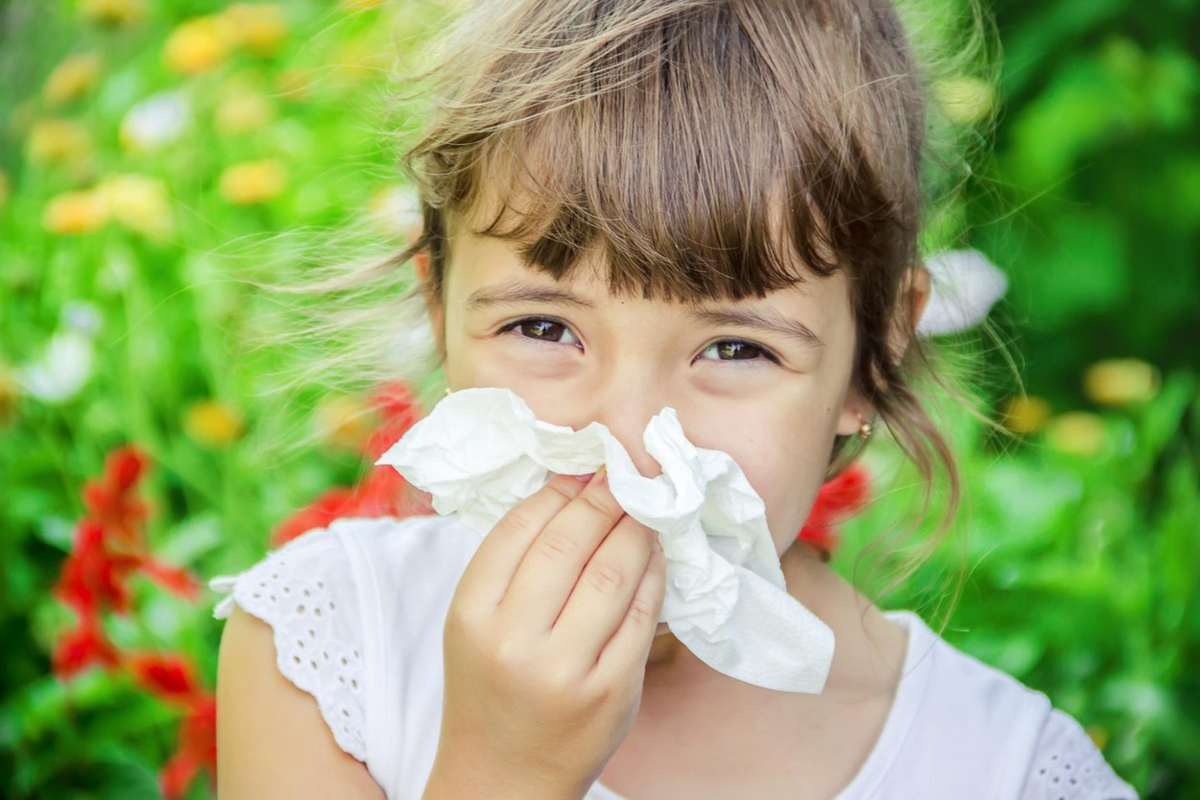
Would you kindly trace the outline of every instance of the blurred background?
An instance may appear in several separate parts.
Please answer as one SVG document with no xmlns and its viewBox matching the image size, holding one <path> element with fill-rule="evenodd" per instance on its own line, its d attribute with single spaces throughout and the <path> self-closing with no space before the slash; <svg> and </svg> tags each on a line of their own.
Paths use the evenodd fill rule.
<svg viewBox="0 0 1200 800">
<path fill-rule="evenodd" d="M 390 70 L 419 65 L 422 44 L 444 24 L 450 2 L 314 0 L 233 4 L 212 0 L 0 0 L 0 641 L 0 795 L 6 798 L 213 797 L 215 678 L 219 629 L 206 579 L 246 568 L 274 546 L 340 515 L 408 514 L 420 510 L 396 477 L 369 465 L 422 413 L 419 386 L 308 381 L 276 392 L 279 380 L 305 353 L 247 346 L 261 333 L 272 301 L 233 275 L 262 261 L 303 271 L 304 232 L 346 228 L 379 246 L 400 247 L 412 232 L 415 199 L 395 165 L 396 148 L 419 122 L 419 107 L 391 101 Z M 970 247 L 1007 275 L 1008 291 L 981 327 L 935 338 L 968 369 L 969 394 L 984 419 L 951 402 L 939 418 L 954 442 L 964 481 L 964 506 L 943 544 L 881 602 L 926 613 L 952 643 L 1040 690 L 1081 722 L 1118 772 L 1148 798 L 1200 798 L 1200 389 L 1200 125 L 1200 22 L 1194 0 L 993 0 L 996 36 L 991 63 L 962 61 L 932 84 L 942 132 L 972 146 L 958 189 L 931 213 L 925 254 Z M 837 567 L 871 591 L 888 581 L 859 572 L 859 556 L 921 493 L 886 434 L 822 498 L 802 535 L 830 549 Z M 943 47 L 953 48 L 966 7 L 955 0 L 919 4 Z M 398 139 L 384 135 L 383 108 L 402 128 Z"/>
</svg>

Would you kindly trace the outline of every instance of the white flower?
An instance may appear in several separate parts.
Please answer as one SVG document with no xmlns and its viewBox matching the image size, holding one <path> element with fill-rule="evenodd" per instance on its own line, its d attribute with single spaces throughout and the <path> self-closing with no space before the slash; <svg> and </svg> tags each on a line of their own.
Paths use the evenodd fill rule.
<svg viewBox="0 0 1200 800">
<path fill-rule="evenodd" d="M 120 137 L 123 146 L 136 151 L 149 151 L 178 138 L 187 127 L 191 113 L 190 102 L 181 90 L 156 94 L 136 105 L 125 115 L 120 127 Z"/>
<path fill-rule="evenodd" d="M 84 334 L 93 336 L 101 330 L 103 319 L 101 312 L 95 304 L 84 301 L 70 301 L 65 303 L 61 311 L 62 323 L 66 328 L 78 331 Z"/>
<path fill-rule="evenodd" d="M 975 250 L 957 250 L 938 253 L 926 259 L 924 265 L 931 275 L 931 294 L 917 328 L 918 334 L 927 336 L 957 332 L 973 327 L 985 318 L 993 306 L 1007 292 L 1007 277 L 981 253 Z"/>
<path fill-rule="evenodd" d="M 376 223 L 386 233 L 402 236 L 407 235 L 411 227 L 421 221 L 419 197 L 414 189 L 406 186 L 387 186 L 377 191 L 372 197 L 370 203 L 371 213 Z"/>
<path fill-rule="evenodd" d="M 79 330 L 67 329 L 56 333 L 51 337 L 44 354 L 40 360 L 23 366 L 16 371 L 17 379 L 25 392 L 46 403 L 55 404 L 68 400 L 77 394 L 93 373 L 95 350 L 92 338 L 89 334 Z"/>
</svg>

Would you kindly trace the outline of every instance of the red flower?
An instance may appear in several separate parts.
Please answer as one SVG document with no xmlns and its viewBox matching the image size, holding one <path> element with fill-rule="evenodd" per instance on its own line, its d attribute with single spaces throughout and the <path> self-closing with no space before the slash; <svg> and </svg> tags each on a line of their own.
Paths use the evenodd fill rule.
<svg viewBox="0 0 1200 800">
<path fill-rule="evenodd" d="M 384 385 L 376 390 L 368 400 L 368 404 L 379 412 L 381 419 L 381 424 L 368 438 L 364 448 L 364 454 L 372 463 L 376 460 L 411 428 L 422 415 L 411 390 L 403 383 L 393 382 Z"/>
<path fill-rule="evenodd" d="M 216 701 L 213 695 L 205 695 L 195 699 L 189 712 L 183 721 L 180 731 L 177 750 L 160 772 L 160 787 L 164 797 L 170 800 L 182 797 L 199 771 L 206 770 L 210 777 L 210 787 L 215 785 L 217 765 L 216 718 Z"/>
<path fill-rule="evenodd" d="M 148 555 L 141 560 L 141 571 L 161 587 L 187 600 L 197 600 L 200 593 L 200 584 L 190 571 L 158 560 Z"/>
<path fill-rule="evenodd" d="M 60 638 L 55 646 L 51 659 L 53 673 L 60 679 L 66 679 L 84 670 L 95 663 L 107 669 L 113 669 L 119 662 L 119 654 L 102 629 L 99 617 L 90 614 L 80 617 L 77 627 Z"/>
<path fill-rule="evenodd" d="M 354 488 L 338 487 L 329 490 L 279 524 L 272 533 L 271 545 L 277 547 L 315 528 L 324 528 L 338 518 L 359 516 L 366 517 L 394 516 L 403 517 L 428 513 L 432 510 L 427 496 L 408 485 L 391 466 L 373 467 Z M 395 382 L 384 385 L 374 392 L 368 402 L 381 416 L 381 425 L 370 434 L 364 447 L 364 454 L 372 464 L 405 433 L 420 417 L 420 410 L 411 391 L 405 384 Z"/>
<path fill-rule="evenodd" d="M 166 701 L 190 706 L 202 692 L 191 664 L 181 655 L 173 654 L 139 653 L 126 658 L 126 666 L 140 685 L 149 692 Z"/>
<path fill-rule="evenodd" d="M 113 450 L 106 459 L 103 475 L 98 481 L 87 481 L 81 493 L 90 518 L 97 522 L 121 545 L 130 549 L 138 549 L 141 545 L 141 524 L 148 515 L 148 506 L 133 493 L 150 462 L 148 458 L 137 446 L 129 445 Z"/>
<path fill-rule="evenodd" d="M 78 522 L 71 552 L 64 563 L 52 595 L 75 610 L 83 617 L 108 608 L 123 613 L 129 609 L 129 595 L 126 583 L 128 576 L 140 564 L 140 559 L 134 556 L 110 553 L 106 546 L 106 532 L 99 522 L 86 518 Z"/>
<path fill-rule="evenodd" d="M 869 495 L 869 474 L 860 464 L 854 463 L 834 478 L 826 482 L 821 488 L 808 519 L 799 534 L 799 539 L 811 543 L 828 554 L 837 546 L 837 525 L 863 507 Z"/>
</svg>

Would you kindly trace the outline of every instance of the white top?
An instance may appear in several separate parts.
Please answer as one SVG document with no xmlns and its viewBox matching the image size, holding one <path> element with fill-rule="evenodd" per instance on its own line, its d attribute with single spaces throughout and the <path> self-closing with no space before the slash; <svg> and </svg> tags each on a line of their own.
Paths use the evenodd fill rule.
<svg viewBox="0 0 1200 800">
<path fill-rule="evenodd" d="M 340 748 L 364 763 L 389 800 L 420 800 L 431 770 L 439 737 L 443 687 L 442 634 L 444 619 L 457 583 L 481 539 L 452 517 L 345 518 L 295 538 L 240 575 L 214 577 L 210 588 L 231 594 L 215 606 L 214 617 L 227 618 L 234 602 L 273 627 L 278 670 L 299 688 L 313 695 Z M 908 631 L 908 647 L 902 678 L 879 740 L 856 777 L 837 796 L 837 800 L 875 798 L 1069 800 L 1137 800 L 1134 791 L 1115 775 L 1077 721 L 1050 706 L 1047 697 L 948 645 L 911 612 L 889 612 L 887 616 Z M 626 800 L 597 781 L 584 800 Z"/>
</svg>

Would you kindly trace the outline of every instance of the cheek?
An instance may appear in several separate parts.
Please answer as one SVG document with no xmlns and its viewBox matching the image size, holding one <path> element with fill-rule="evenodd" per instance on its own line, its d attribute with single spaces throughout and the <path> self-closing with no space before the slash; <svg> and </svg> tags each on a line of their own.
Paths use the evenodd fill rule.
<svg viewBox="0 0 1200 800">
<path fill-rule="evenodd" d="M 810 508 L 827 470 L 832 439 L 832 414 L 811 414 L 812 424 L 801 424 L 794 421 L 805 413 L 793 405 L 788 410 L 780 409 L 775 415 L 759 414 L 733 425 L 697 419 L 692 425 L 680 418 L 689 437 L 698 447 L 725 451 L 738 463 L 752 487 L 764 502 L 769 527 L 779 553 L 791 545 L 806 520 Z"/>
</svg>

